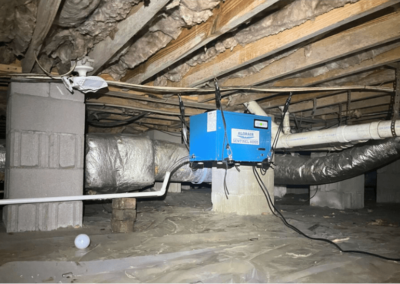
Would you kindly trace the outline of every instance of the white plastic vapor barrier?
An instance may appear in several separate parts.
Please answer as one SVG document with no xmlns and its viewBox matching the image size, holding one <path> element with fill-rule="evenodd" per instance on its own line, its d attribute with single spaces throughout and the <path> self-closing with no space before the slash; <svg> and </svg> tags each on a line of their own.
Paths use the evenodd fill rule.
<svg viewBox="0 0 400 284">
<path fill-rule="evenodd" d="M 70 201 L 96 200 L 112 199 L 123 198 L 139 198 L 156 197 L 163 196 L 166 192 L 167 187 L 170 177 L 171 172 L 167 172 L 164 179 L 162 187 L 159 191 L 152 192 L 126 193 L 107 194 L 93 195 L 66 196 L 60 197 L 50 197 L 28 198 L 10 199 L 6 199 L 0 200 L 0 205 L 24 204 L 33 203 L 61 202 Z"/>
</svg>

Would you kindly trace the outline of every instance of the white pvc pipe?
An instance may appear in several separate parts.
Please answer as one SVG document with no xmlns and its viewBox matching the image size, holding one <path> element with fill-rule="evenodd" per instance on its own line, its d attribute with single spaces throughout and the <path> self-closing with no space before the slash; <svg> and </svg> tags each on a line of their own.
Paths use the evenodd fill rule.
<svg viewBox="0 0 400 284">
<path fill-rule="evenodd" d="M 332 143 L 345 143 L 363 140 L 376 140 L 393 137 L 391 130 L 391 125 L 392 121 L 379 121 L 366 124 L 347 126 L 341 126 L 337 128 L 306 132 L 287 135 L 280 135 L 276 149 L 277 148 L 290 148 L 304 146 L 308 146 Z M 395 130 L 396 136 L 400 136 L 400 119 L 395 122 Z"/>
<path fill-rule="evenodd" d="M 344 143 L 365 141 L 372 140 L 376 140 L 393 137 L 391 130 L 391 125 L 392 121 L 379 121 L 366 124 L 347 126 L 340 126 L 336 128 L 321 130 L 292 134 L 280 134 L 276 148 L 278 149 L 320 145 L 332 143 Z M 255 100 L 244 104 L 252 114 L 268 116 Z M 395 122 L 395 132 L 396 136 L 400 136 L 400 119 Z M 275 123 L 276 127 L 272 127 L 272 138 L 276 135 L 278 127 Z"/>
<path fill-rule="evenodd" d="M 72 201 L 95 200 L 113 199 L 122 198 L 135 198 L 156 197 L 163 196 L 166 192 L 167 187 L 171 173 L 170 172 L 166 172 L 163 183 L 162 187 L 159 191 L 151 192 L 127 193 L 108 194 L 94 195 L 83 195 L 73 196 L 51 197 L 25 198 L 13 199 L 6 199 L 0 200 L 0 205 L 24 204 L 31 203 L 37 203 L 60 202 Z"/>
</svg>

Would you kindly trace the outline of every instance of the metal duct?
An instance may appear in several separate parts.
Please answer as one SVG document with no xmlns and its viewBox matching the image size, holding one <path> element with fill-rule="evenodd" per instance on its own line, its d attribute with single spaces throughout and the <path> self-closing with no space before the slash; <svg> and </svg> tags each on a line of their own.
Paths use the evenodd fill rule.
<svg viewBox="0 0 400 284">
<path fill-rule="evenodd" d="M 168 168 L 174 164 L 177 160 L 189 155 L 188 151 L 184 145 L 163 141 L 152 140 L 147 137 L 143 137 L 126 134 L 88 134 L 86 141 L 86 149 L 85 188 L 96 192 L 107 193 L 125 192 L 140 189 L 153 185 L 155 181 L 163 181 Z M 170 181 L 183 182 L 192 182 L 196 183 L 207 182 L 211 182 L 211 169 L 206 169 L 192 170 L 187 164 L 178 169 L 172 176 Z"/>
<path fill-rule="evenodd" d="M 4 146 L 0 145 L 0 172 L 4 172 L 5 171 L 6 155 L 6 148 Z"/>
<path fill-rule="evenodd" d="M 107 134 L 88 134 L 86 141 L 86 156 L 85 179 L 85 187 L 99 192 L 109 193 L 124 192 L 142 188 L 151 185 L 155 182 L 154 175 L 154 153 L 152 141 L 146 137 L 140 137 L 129 135 L 115 134 L 111 135 Z"/>
<path fill-rule="evenodd" d="M 373 141 L 367 144 L 356 146 L 350 149 L 337 153 L 331 153 L 324 157 L 311 158 L 304 156 L 275 155 L 275 184 L 280 185 L 309 185 L 324 184 L 336 182 L 354 177 L 369 171 L 383 166 L 400 158 L 400 138 L 392 138 L 390 139 Z"/>
<path fill-rule="evenodd" d="M 169 166 L 173 164 L 178 160 L 184 157 L 190 155 L 187 149 L 184 145 L 165 141 L 155 140 L 153 142 L 154 147 L 155 177 L 155 181 L 161 181 L 164 177 L 167 170 Z M 191 182 L 195 183 L 210 182 L 212 181 L 212 170 L 208 168 L 194 170 L 190 167 L 188 163 L 178 169 L 171 177 L 171 181 L 180 182 Z"/>
</svg>

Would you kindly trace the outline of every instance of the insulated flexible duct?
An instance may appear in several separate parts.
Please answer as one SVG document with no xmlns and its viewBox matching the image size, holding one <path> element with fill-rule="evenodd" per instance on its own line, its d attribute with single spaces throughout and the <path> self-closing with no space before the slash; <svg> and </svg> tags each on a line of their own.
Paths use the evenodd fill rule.
<svg viewBox="0 0 400 284">
<path fill-rule="evenodd" d="M 157 181 L 163 181 L 167 171 L 170 167 L 180 159 L 189 155 L 188 151 L 184 145 L 165 141 L 152 140 L 147 137 L 143 137 L 126 134 L 88 134 L 86 138 L 86 156 L 85 179 L 85 188 L 100 193 L 113 193 L 124 192 L 141 189 L 152 185 Z M 211 182 L 211 169 L 206 168 L 202 169 L 194 170 L 186 164 L 175 171 L 172 175 L 170 180 L 177 182 L 191 182 L 196 183 Z"/>
<path fill-rule="evenodd" d="M 356 146 L 350 149 L 341 152 L 328 154 L 328 156 L 312 158 L 305 156 L 275 155 L 275 184 L 280 185 L 312 185 L 332 183 L 355 177 L 369 171 L 383 166 L 400 158 L 400 138 L 391 138 L 389 139 L 372 141 L 366 144 Z"/>
</svg>

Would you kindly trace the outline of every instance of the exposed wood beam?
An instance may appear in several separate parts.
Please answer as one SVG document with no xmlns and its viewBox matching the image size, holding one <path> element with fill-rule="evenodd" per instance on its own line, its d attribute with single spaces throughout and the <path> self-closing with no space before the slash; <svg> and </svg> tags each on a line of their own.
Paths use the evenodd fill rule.
<svg viewBox="0 0 400 284">
<path fill-rule="evenodd" d="M 179 106 L 179 102 L 178 98 L 174 97 L 163 99 L 152 98 L 147 96 L 138 95 L 122 92 L 109 91 L 103 94 L 103 95 L 112 97 L 116 97 L 127 98 L 135 100 L 151 102 L 159 103 L 163 104 Z M 184 103 L 185 107 L 192 108 L 197 108 L 211 110 L 216 109 L 216 106 L 211 104 L 201 103 L 186 101 Z"/>
<path fill-rule="evenodd" d="M 88 106 L 87 110 L 90 111 L 98 112 L 102 113 L 101 112 L 119 115 L 122 116 L 128 116 L 130 117 L 135 115 L 126 113 L 126 111 L 121 109 L 121 108 L 110 109 L 106 109 L 93 106 Z M 160 119 L 164 120 L 175 121 L 182 121 L 176 116 L 161 115 L 155 114 L 150 114 L 146 117 L 151 118 Z"/>
<path fill-rule="evenodd" d="M 120 107 L 130 109 L 134 109 L 144 111 L 148 111 L 163 114 L 167 114 L 180 115 L 179 108 L 171 108 L 153 107 L 148 104 L 143 104 L 129 99 L 113 97 L 101 97 L 99 98 L 90 98 L 86 100 L 86 105 L 96 105 L 100 106 L 105 104 L 107 105 Z M 185 114 L 188 115 L 193 115 L 205 112 L 200 110 L 194 109 L 186 109 Z"/>
<path fill-rule="evenodd" d="M 334 69 L 320 75 L 311 77 L 301 78 L 290 78 L 272 82 L 271 87 L 298 86 L 309 86 L 319 84 L 339 78 L 348 76 L 368 70 L 374 69 L 385 65 L 389 62 L 394 62 L 400 59 L 400 45 L 386 52 L 380 54 L 370 59 L 362 61 L 360 64 L 354 65 L 344 69 L 340 68 Z M 239 104 L 253 100 L 260 100 L 265 98 L 265 94 L 247 94 L 232 98 L 231 105 Z M 266 105 L 277 106 L 284 104 L 286 99 L 281 99 L 268 100 Z M 374 83 L 366 82 L 367 85 L 371 85 Z M 356 83 L 361 85 L 364 83 L 358 82 Z M 313 94 L 310 98 L 316 97 Z M 260 104 L 264 104 L 262 100 Z M 298 95 L 296 98 L 300 98 Z"/>
<path fill-rule="evenodd" d="M 170 0 L 158 0 L 156 1 L 151 1 L 147 6 L 142 2 L 132 9 L 136 10 L 127 18 L 117 24 L 116 32 L 113 40 L 109 37 L 108 37 L 94 46 L 94 49 L 89 53 L 89 57 L 95 60 L 94 65 L 94 69 L 90 74 L 97 74 L 106 63 L 119 51 L 159 12 Z"/>
<path fill-rule="evenodd" d="M 223 85 L 227 84 L 234 85 L 256 85 L 298 72 L 300 72 L 321 64 L 329 62 L 341 57 L 391 41 L 400 38 L 400 31 L 394 23 L 400 22 L 400 13 L 393 13 L 395 14 L 378 19 L 363 25 L 332 36 L 316 42 L 310 45 L 311 55 L 307 56 L 304 48 L 299 49 L 294 53 L 273 63 L 259 72 L 255 74 L 242 78 L 226 80 Z M 363 61 L 359 64 L 344 69 L 338 68 L 317 76 L 305 78 L 289 78 L 274 82 L 271 87 L 304 86 L 309 86 L 322 83 L 331 80 L 378 67 L 396 61 L 400 59 L 400 47 L 395 47 L 394 49 L 378 55 L 371 59 Z M 258 100 L 270 96 L 266 94 L 251 94 L 236 98 L 235 97 L 234 104 L 240 104 L 252 100 Z"/>
<path fill-rule="evenodd" d="M 229 79 L 224 82 L 224 85 L 258 85 L 275 79 L 302 71 L 339 58 L 395 40 L 400 39 L 400 31 L 394 24 L 400 22 L 400 12 L 398 12 L 375 19 L 360 26 L 347 30 L 311 44 L 309 46 L 300 49 L 287 57 L 273 63 L 259 72 L 249 76 L 242 78 Z M 328 76 L 325 80 L 329 80 Z M 315 84 L 311 82 L 307 84 Z"/>
<path fill-rule="evenodd" d="M 36 26 L 33 33 L 32 39 L 24 58 L 22 61 L 22 69 L 24 73 L 30 73 L 35 63 L 35 55 L 39 52 L 43 42 L 45 39 L 50 29 L 57 14 L 59 8 L 62 1 L 60 0 L 40 0 L 39 2 L 37 14 Z"/>
<path fill-rule="evenodd" d="M 351 103 L 351 107 L 350 110 L 360 109 L 365 108 L 376 106 L 386 105 L 390 103 L 390 96 L 386 94 L 384 96 L 380 96 L 380 97 L 362 100 L 354 102 Z M 335 106 L 328 107 L 317 109 L 313 115 L 317 116 L 334 113 L 339 113 L 339 106 L 337 105 Z M 306 111 L 301 114 L 305 117 L 309 117 L 312 115 L 312 111 Z M 347 111 L 347 107 L 345 103 L 342 106 L 342 111 Z"/>
<path fill-rule="evenodd" d="M 121 81 L 130 81 L 131 78 L 133 83 L 142 83 L 155 75 L 171 66 L 175 63 L 203 47 L 220 36 L 244 23 L 257 14 L 275 4 L 279 0 L 231 0 L 221 4 L 219 9 L 214 10 L 214 15 L 203 24 L 184 30 L 178 38 L 172 41 L 163 49 L 157 53 L 144 63 L 132 70 L 128 71 L 126 76 Z"/>
<path fill-rule="evenodd" d="M 17 64 L 0 64 L 0 74 L 20 73 L 22 73 L 22 67 Z"/>
<path fill-rule="evenodd" d="M 366 115 L 368 115 L 376 113 L 387 113 L 390 109 L 389 105 L 384 105 L 380 106 L 358 109 L 360 112 L 361 117 L 363 117 Z M 330 114 L 326 115 L 323 115 L 317 118 L 320 118 L 326 120 L 331 120 L 338 119 L 339 114 Z M 346 116 L 347 115 L 347 111 L 342 111 L 342 116 Z"/>
<path fill-rule="evenodd" d="M 352 4 L 348 4 L 343 7 L 335 9 L 303 24 L 277 34 L 263 38 L 255 42 L 243 46 L 237 46 L 231 51 L 226 51 L 216 57 L 215 59 L 192 68 L 188 73 L 177 85 L 182 86 L 196 86 L 235 70 L 262 59 L 294 46 L 298 44 L 344 25 L 350 22 L 400 2 L 399 0 L 361 0 Z"/>
<path fill-rule="evenodd" d="M 386 83 L 394 80 L 394 74 L 393 70 L 380 70 L 375 72 L 370 75 L 365 77 L 356 81 L 360 84 L 372 85 Z M 339 92 L 314 92 L 316 93 L 300 94 L 295 95 L 292 97 L 291 104 L 301 102 L 307 100 L 312 100 L 316 98 L 333 95 Z M 259 103 L 261 107 L 266 108 L 266 109 L 281 106 L 285 104 L 287 97 L 277 97 L 279 98 L 274 98 L 267 101 L 261 102 Z M 351 86 L 356 82 L 352 81 L 351 82 L 345 83 L 344 86 Z M 341 69 L 343 73 L 343 71 L 348 69 Z M 354 69 L 351 66 L 350 69 Z M 398 55 L 400 58 L 400 53 Z"/>
</svg>

